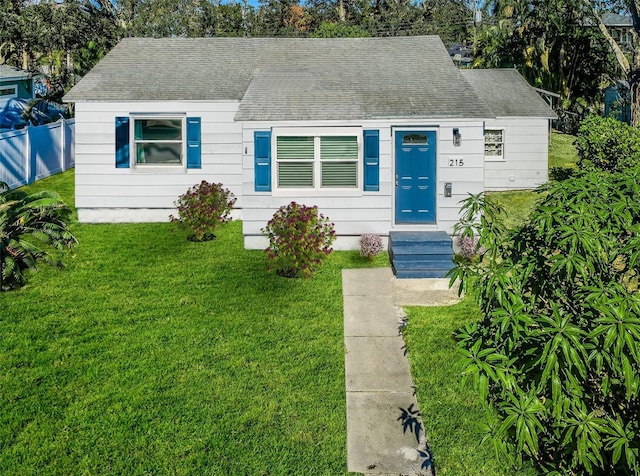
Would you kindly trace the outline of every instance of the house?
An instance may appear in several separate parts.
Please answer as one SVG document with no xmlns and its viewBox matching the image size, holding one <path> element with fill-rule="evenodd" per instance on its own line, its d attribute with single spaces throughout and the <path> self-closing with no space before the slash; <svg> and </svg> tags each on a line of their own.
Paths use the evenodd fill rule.
<svg viewBox="0 0 640 476">
<path fill-rule="evenodd" d="M 438 36 L 415 37 L 327 39 L 277 38 L 125 38 L 64 97 L 76 106 L 76 204 L 81 222 L 121 222 L 166 221 L 178 196 L 203 179 L 224 184 L 237 196 L 237 215 L 242 217 L 245 248 L 265 248 L 266 241 L 260 231 L 278 208 L 292 201 L 316 206 L 336 224 L 336 249 L 358 248 L 360 235 L 372 232 L 388 238 L 390 231 L 451 231 L 458 218 L 459 203 L 468 193 L 533 187 L 547 181 L 549 122 L 555 116 L 548 106 L 514 70 L 459 71 Z"/>
<path fill-rule="evenodd" d="M 612 37 L 623 50 L 630 52 L 633 50 L 633 22 L 631 17 L 610 12 L 604 12 L 601 17 L 602 22 L 607 28 Z"/>
<path fill-rule="evenodd" d="M 631 95 L 628 81 L 624 80 L 619 80 L 605 88 L 604 93 L 604 113 L 605 117 L 611 117 L 628 124 L 631 122 Z"/>
<path fill-rule="evenodd" d="M 34 85 L 32 73 L 20 69 L 6 64 L 0 64 L 0 110 L 11 98 L 19 98 L 30 99 L 34 97 Z"/>
<path fill-rule="evenodd" d="M 472 66 L 473 60 L 472 51 L 472 47 L 467 46 L 466 42 L 462 43 L 454 43 L 450 44 L 447 48 L 449 55 L 457 66 L 463 68 L 468 68 Z"/>
</svg>

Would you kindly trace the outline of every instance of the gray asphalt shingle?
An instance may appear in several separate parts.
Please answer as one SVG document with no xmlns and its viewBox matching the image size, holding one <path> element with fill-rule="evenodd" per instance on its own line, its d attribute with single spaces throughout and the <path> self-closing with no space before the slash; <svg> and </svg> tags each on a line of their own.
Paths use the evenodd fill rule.
<svg viewBox="0 0 640 476">
<path fill-rule="evenodd" d="M 536 93 L 521 75 L 514 69 L 478 69 L 474 70 L 462 70 L 463 75 L 481 100 L 488 104 L 493 117 L 531 117 L 556 118 L 556 116 L 545 101 Z"/>
<path fill-rule="evenodd" d="M 128 38 L 123 40 L 65 96 L 65 101 L 203 101 L 234 100 L 241 101 L 236 120 L 344 120 L 382 118 L 423 118 L 456 117 L 481 118 L 491 115 L 489 107 L 467 84 L 462 74 L 454 65 L 438 36 L 417 37 L 330 39 L 276 38 Z"/>
<path fill-rule="evenodd" d="M 30 76 L 30 72 L 22 70 L 13 66 L 8 65 L 4 64 L 0 64 L 0 80 L 11 79 L 28 79 Z"/>
</svg>

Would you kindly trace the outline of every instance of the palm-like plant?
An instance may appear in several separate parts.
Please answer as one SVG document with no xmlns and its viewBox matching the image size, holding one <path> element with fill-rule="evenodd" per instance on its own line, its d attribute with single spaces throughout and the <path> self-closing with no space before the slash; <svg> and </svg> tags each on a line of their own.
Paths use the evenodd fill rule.
<svg viewBox="0 0 640 476">
<path fill-rule="evenodd" d="M 5 182 L 0 182 L 0 292 L 22 287 L 27 281 L 26 270 L 35 269 L 38 260 L 60 266 L 62 252 L 78 242 L 69 229 L 67 223 L 71 212 L 55 192 L 47 191 L 30 194 L 17 190 L 11 191 Z"/>
</svg>

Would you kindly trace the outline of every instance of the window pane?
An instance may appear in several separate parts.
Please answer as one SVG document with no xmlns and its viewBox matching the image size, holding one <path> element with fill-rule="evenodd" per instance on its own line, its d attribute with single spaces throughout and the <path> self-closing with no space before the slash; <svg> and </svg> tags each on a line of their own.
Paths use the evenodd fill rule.
<svg viewBox="0 0 640 476">
<path fill-rule="evenodd" d="M 277 160 L 314 160 L 314 137 L 288 137 L 278 136 L 277 141 Z"/>
<path fill-rule="evenodd" d="M 358 154 L 357 136 L 340 136 L 336 137 L 330 136 L 325 137 L 321 137 L 321 160 L 357 160 Z"/>
<path fill-rule="evenodd" d="M 157 143 L 140 143 L 136 144 L 136 164 L 181 164 L 182 147 L 182 143 L 165 143 L 159 142 Z"/>
<path fill-rule="evenodd" d="M 417 133 L 413 134 L 408 134 L 404 135 L 402 142 L 403 144 L 412 145 L 428 145 L 428 140 L 426 134 L 420 134 Z"/>
<path fill-rule="evenodd" d="M 502 142 L 502 130 L 486 130 L 485 133 L 485 142 Z"/>
<path fill-rule="evenodd" d="M 141 119 L 139 120 L 135 120 L 135 140 L 182 140 L 182 119 Z"/>
<path fill-rule="evenodd" d="M 502 156 L 502 144 L 485 144 L 485 156 Z"/>
<path fill-rule="evenodd" d="M 485 156 L 492 157 L 502 157 L 503 153 L 503 130 L 486 130 L 484 135 L 485 139 Z"/>
<path fill-rule="evenodd" d="M 323 162 L 321 166 L 322 172 L 321 187 L 349 187 L 353 188 L 357 187 L 357 162 Z"/>
<path fill-rule="evenodd" d="M 313 179 L 313 162 L 278 162 L 278 187 L 283 188 L 313 188 L 314 184 Z"/>
<path fill-rule="evenodd" d="M 12 86 L 6 86 L 4 87 L 0 87 L 0 96 L 12 96 L 16 95 L 16 87 Z"/>
</svg>

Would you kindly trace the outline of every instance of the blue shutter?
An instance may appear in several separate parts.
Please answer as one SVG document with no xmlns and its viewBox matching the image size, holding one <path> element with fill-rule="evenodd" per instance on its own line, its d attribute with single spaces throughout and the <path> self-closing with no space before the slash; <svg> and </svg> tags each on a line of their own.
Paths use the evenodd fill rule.
<svg viewBox="0 0 640 476">
<path fill-rule="evenodd" d="M 129 117 L 115 117 L 115 164 L 116 168 L 130 168 L 130 144 Z"/>
<path fill-rule="evenodd" d="M 254 187 L 255 191 L 271 191 L 271 131 L 254 131 Z"/>
<path fill-rule="evenodd" d="M 379 130 L 364 130 L 364 191 L 379 191 Z"/>
<path fill-rule="evenodd" d="M 201 169 L 201 117 L 187 117 L 187 134 L 186 132 L 187 140 L 187 169 Z"/>
</svg>

